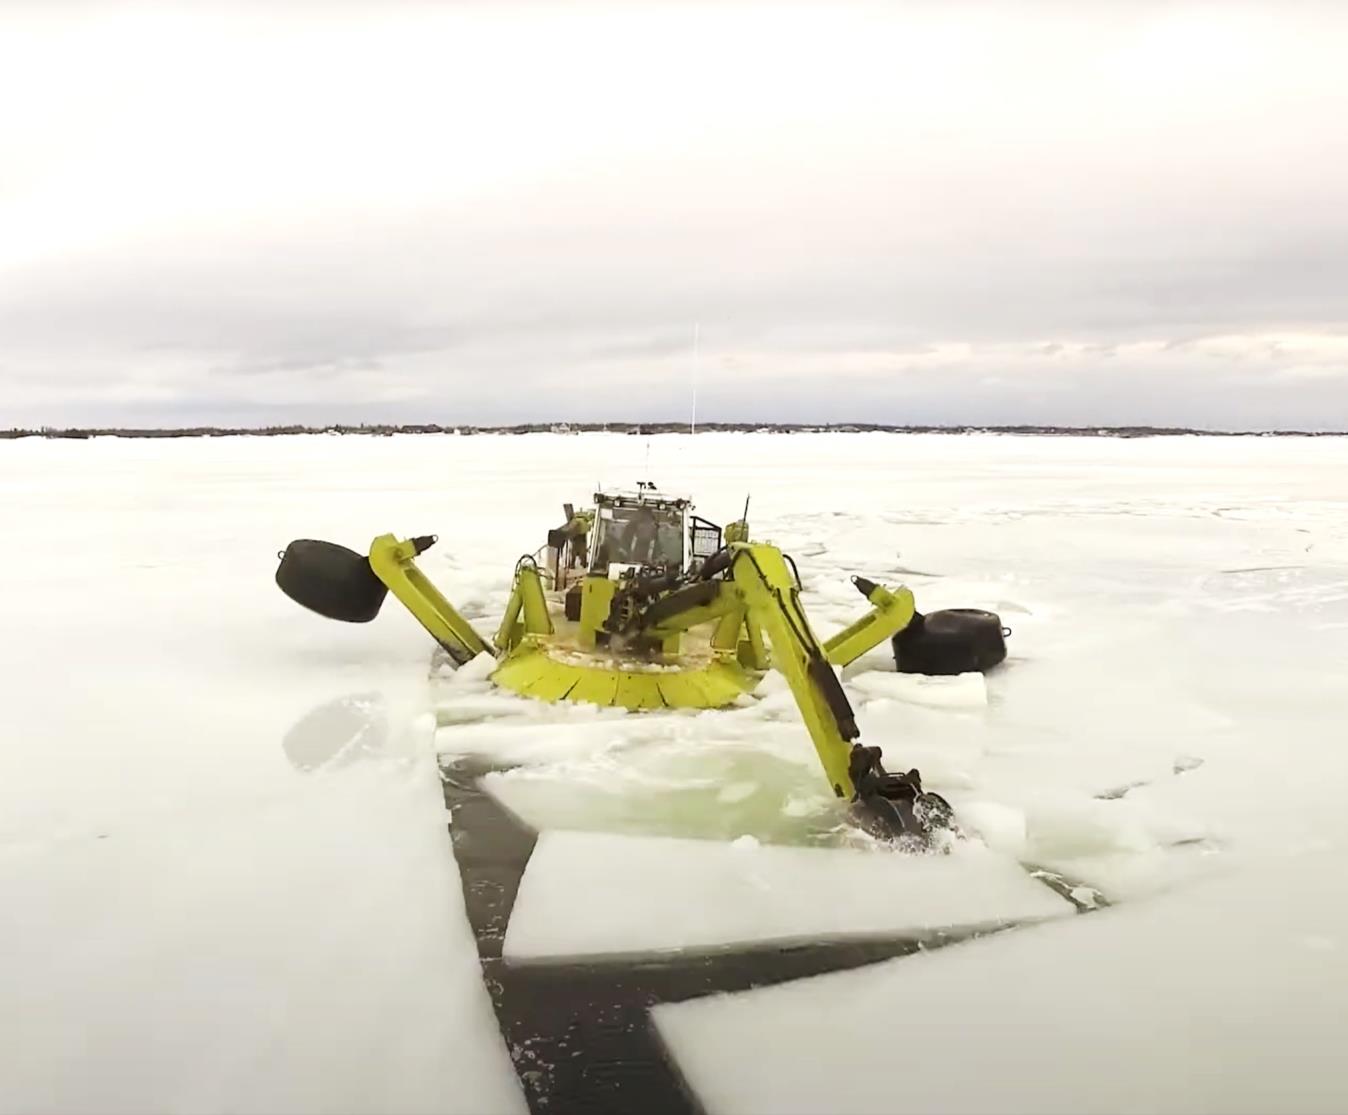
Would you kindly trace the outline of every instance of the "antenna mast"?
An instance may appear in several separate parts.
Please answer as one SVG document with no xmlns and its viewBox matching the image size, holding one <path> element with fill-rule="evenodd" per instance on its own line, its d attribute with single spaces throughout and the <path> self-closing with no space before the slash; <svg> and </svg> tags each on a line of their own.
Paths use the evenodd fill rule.
<svg viewBox="0 0 1348 1115">
<path fill-rule="evenodd" d="M 692 399 L 690 421 L 690 435 L 694 435 L 696 431 L 696 413 L 697 401 L 699 342 L 700 324 L 695 322 L 694 328 L 693 345 L 692 380 Z"/>
</svg>

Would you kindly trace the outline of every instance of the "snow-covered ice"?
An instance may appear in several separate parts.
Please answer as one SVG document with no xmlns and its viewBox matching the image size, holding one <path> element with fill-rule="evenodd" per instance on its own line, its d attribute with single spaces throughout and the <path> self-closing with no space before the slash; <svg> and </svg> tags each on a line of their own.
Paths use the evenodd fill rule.
<svg viewBox="0 0 1348 1115">
<path fill-rule="evenodd" d="M 899 679 L 881 648 L 843 672 L 865 738 L 951 800 L 985 861 L 1054 872 L 1103 909 L 836 976 L 657 1010 L 658 1027 L 708 1110 L 1337 1110 L 1348 1105 L 1337 1053 L 1348 1008 L 1348 897 L 1344 882 L 1348 628 L 1348 439 L 1141 439 L 700 434 L 696 439 L 607 435 L 0 442 L 0 571 L 7 588 L 0 666 L 0 1110 L 521 1111 L 524 1105 L 477 970 L 435 774 L 435 753 L 485 755 L 508 767 L 483 783 L 579 871 L 574 849 L 664 848 L 709 845 L 725 863 L 881 855 L 844 825 L 784 686 L 774 677 L 732 710 L 659 716 L 536 704 L 490 689 L 486 661 L 431 681 L 428 637 L 393 604 L 370 626 L 337 625 L 297 609 L 271 583 L 278 549 L 297 536 L 361 545 L 382 531 L 441 535 L 422 565 L 471 620 L 490 631 L 504 609 L 514 560 L 599 482 L 618 487 L 647 476 L 724 522 L 751 492 L 754 531 L 798 556 L 813 624 L 825 636 L 865 609 L 847 575 L 909 584 L 921 608 L 990 607 L 1013 629 L 1008 662 L 985 679 Z M 654 938 L 627 908 L 601 944 L 609 951 Z M 812 909 L 803 933 L 847 932 L 847 906 Z M 763 869 L 781 926 L 791 920 L 783 873 Z M 586 910 L 555 926 L 581 948 Z"/>
<path fill-rule="evenodd" d="M 1344 913 L 1348 892 L 1340 851 L 1316 851 L 1279 871 L 1203 883 L 1181 899 L 1122 908 L 1001 934 L 896 961 L 739 995 L 657 1006 L 653 1012 L 659 1032 L 708 1110 L 726 1114 L 845 1110 L 860 1115 L 900 1112 L 1105 1113 L 1128 1111 L 1334 1113 L 1344 1111 L 1345 1075 L 1341 1067 L 1348 965 L 1344 952 Z M 852 1084 L 874 1076 L 872 1087 Z"/>
</svg>

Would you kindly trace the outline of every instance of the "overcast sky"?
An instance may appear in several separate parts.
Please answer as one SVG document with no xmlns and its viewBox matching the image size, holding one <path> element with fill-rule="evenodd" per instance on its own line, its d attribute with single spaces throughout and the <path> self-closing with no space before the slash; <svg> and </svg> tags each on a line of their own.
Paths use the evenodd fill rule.
<svg viewBox="0 0 1348 1115">
<path fill-rule="evenodd" d="M 1156 423 L 1232 428 L 1348 428 L 1348 4 L 685 4 L 612 6 L 397 3 L 182 4 L 0 3 L 0 425 L 667 419 L 689 414 L 694 380 L 703 420 Z"/>
</svg>

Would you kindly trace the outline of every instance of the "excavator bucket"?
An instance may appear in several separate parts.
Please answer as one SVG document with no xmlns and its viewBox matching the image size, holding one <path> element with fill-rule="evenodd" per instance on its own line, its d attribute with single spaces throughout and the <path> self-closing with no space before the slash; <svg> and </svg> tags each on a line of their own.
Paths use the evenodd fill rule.
<svg viewBox="0 0 1348 1115">
<path fill-rule="evenodd" d="M 854 801 L 863 827 L 881 838 L 894 838 L 917 847 L 929 846 L 943 833 L 956 831 L 953 809 L 944 797 L 923 789 L 920 772 L 915 769 L 897 774 L 886 771 L 881 760 L 882 754 L 880 747 L 853 744 L 849 760 L 849 772 L 855 791 Z"/>
</svg>

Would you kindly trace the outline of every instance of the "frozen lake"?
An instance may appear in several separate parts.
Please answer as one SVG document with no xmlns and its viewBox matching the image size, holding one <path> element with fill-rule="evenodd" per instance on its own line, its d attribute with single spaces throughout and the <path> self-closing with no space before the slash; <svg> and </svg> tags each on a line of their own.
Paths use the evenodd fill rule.
<svg viewBox="0 0 1348 1115">
<path fill-rule="evenodd" d="M 0 442 L 5 603 L 0 673 L 0 1111 L 525 1111 L 526 1103 L 484 987 L 447 831 L 437 760 L 476 755 L 515 769 L 487 776 L 482 788 L 541 833 L 504 946 L 511 963 L 1013 923 L 1008 931 L 846 972 L 655 1007 L 651 1024 L 707 1112 L 1343 1111 L 1348 1101 L 1340 1050 L 1348 1034 L 1348 756 L 1348 438 L 1143 439 L 727 434 L 650 438 L 600 435 Z M 277 552 L 293 537 L 325 538 L 362 549 L 376 533 L 440 535 L 421 566 L 485 633 L 496 628 L 517 556 L 540 546 L 565 503 L 648 477 L 720 523 L 736 518 L 750 493 L 753 533 L 797 556 L 813 626 L 825 636 L 865 609 L 847 575 L 910 585 L 921 608 L 990 607 L 1013 629 L 1008 662 L 988 676 L 925 682 L 898 676 L 880 652 L 844 672 L 863 735 L 952 801 L 971 838 L 947 857 L 908 858 L 876 850 L 844 827 L 784 685 L 770 678 L 745 708 L 653 717 L 533 704 L 492 690 L 476 662 L 459 675 L 429 679 L 430 638 L 394 603 L 370 626 L 336 625 L 295 607 L 272 584 Z M 1034 879 L 1035 869 L 1070 879 L 1085 915 Z"/>
</svg>

